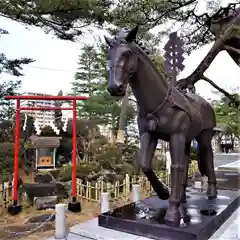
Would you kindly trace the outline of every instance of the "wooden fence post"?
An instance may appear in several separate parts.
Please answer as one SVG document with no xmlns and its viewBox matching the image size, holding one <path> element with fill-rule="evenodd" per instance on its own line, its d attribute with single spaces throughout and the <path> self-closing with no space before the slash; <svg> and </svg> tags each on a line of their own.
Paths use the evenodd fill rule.
<svg viewBox="0 0 240 240">
<path fill-rule="evenodd" d="M 125 177 L 126 181 L 126 194 L 128 195 L 130 192 L 130 179 L 128 174 L 126 174 L 126 179 Z"/>
</svg>

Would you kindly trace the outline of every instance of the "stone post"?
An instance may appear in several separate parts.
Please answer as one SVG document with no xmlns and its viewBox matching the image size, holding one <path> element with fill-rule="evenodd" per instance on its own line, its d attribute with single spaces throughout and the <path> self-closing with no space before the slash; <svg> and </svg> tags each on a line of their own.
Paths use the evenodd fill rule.
<svg viewBox="0 0 240 240">
<path fill-rule="evenodd" d="M 56 204 L 55 208 L 55 212 L 56 216 L 55 217 L 55 239 L 66 239 L 67 233 L 66 218 L 65 213 L 66 205 L 64 204 Z"/>
<path fill-rule="evenodd" d="M 132 187 L 132 201 L 135 202 L 139 201 L 140 199 L 140 195 L 141 191 L 140 186 L 139 184 L 133 184 Z"/>
<path fill-rule="evenodd" d="M 100 201 L 101 207 L 100 207 L 101 209 L 101 213 L 104 213 L 110 211 L 109 200 L 109 193 L 107 192 L 102 192 L 101 195 L 101 203 Z"/>
</svg>

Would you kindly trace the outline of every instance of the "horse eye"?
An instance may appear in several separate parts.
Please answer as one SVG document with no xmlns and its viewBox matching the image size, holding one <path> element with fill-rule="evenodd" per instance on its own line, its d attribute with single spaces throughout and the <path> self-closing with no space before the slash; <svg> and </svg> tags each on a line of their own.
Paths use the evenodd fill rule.
<svg viewBox="0 0 240 240">
<path fill-rule="evenodd" d="M 124 60 L 120 60 L 119 63 L 120 66 L 124 66 Z"/>
</svg>

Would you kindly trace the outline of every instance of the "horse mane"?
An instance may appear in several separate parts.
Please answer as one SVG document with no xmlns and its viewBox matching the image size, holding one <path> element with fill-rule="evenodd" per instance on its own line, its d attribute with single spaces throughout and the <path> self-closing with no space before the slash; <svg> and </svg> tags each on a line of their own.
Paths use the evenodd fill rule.
<svg viewBox="0 0 240 240">
<path fill-rule="evenodd" d="M 120 44 L 127 44 L 127 42 L 125 38 L 127 36 L 125 35 L 128 31 L 129 30 L 125 28 L 126 29 L 122 28 L 124 29 L 121 29 L 118 34 L 116 34 L 114 38 L 111 40 L 111 44 L 116 46 Z M 140 48 L 148 55 L 150 55 L 150 50 L 148 49 L 147 48 L 143 43 L 143 42 L 137 39 L 136 38 L 133 42 Z M 125 33 L 121 34 L 121 31 L 124 30 L 122 31 L 126 30 L 125 31 Z"/>
<path fill-rule="evenodd" d="M 143 42 L 139 41 L 140 40 L 135 40 L 135 44 L 139 46 L 137 47 L 139 47 L 148 55 L 150 55 L 150 50 L 145 46 L 144 46 Z"/>
<path fill-rule="evenodd" d="M 116 46 L 120 44 L 127 44 L 126 37 L 125 39 L 126 35 L 127 31 L 128 33 L 128 29 L 124 28 L 126 29 L 123 28 L 123 29 L 120 30 L 111 41 L 112 46 Z M 148 56 L 152 63 L 156 66 L 154 61 L 150 55 L 151 51 L 149 50 L 143 42 L 138 39 L 136 39 L 132 42 L 134 43 Z M 123 33 L 121 33 L 122 30 L 124 31 L 125 29 L 125 32 Z"/>
</svg>

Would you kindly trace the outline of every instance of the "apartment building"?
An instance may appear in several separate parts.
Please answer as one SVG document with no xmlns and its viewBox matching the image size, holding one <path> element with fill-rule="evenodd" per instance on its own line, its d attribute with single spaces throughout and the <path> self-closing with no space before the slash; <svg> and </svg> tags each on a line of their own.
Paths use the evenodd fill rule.
<svg viewBox="0 0 240 240">
<path fill-rule="evenodd" d="M 32 110 L 34 111 L 28 110 L 23 110 L 21 112 L 34 117 L 38 123 L 39 126 L 42 127 L 46 126 L 51 125 L 51 123 L 54 119 L 54 111 L 40 111 Z M 54 101 L 38 100 L 22 100 L 21 105 L 21 106 L 32 107 L 54 107 Z M 41 96 L 51 96 L 45 94 L 30 92 L 25 92 L 21 95 Z"/>
</svg>

